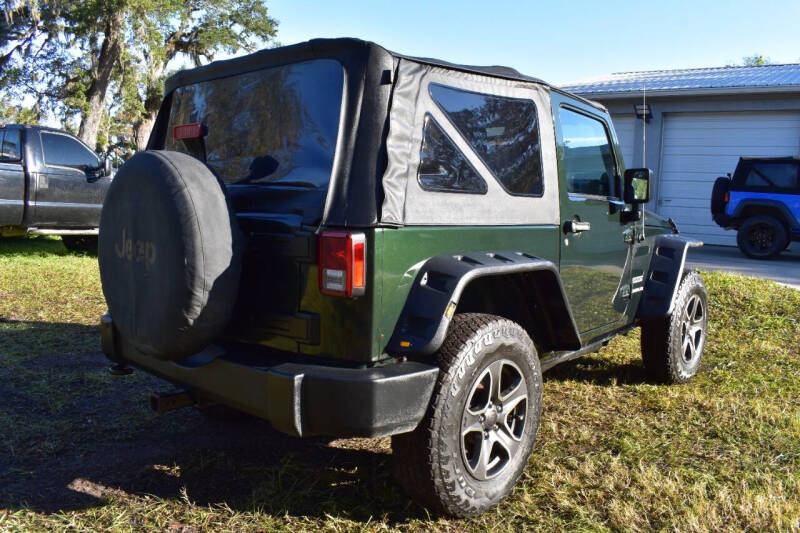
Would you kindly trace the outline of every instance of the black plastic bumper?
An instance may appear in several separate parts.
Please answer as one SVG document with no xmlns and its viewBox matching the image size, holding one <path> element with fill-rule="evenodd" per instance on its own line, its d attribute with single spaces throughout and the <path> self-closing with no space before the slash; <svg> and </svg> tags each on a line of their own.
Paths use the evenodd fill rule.
<svg viewBox="0 0 800 533">
<path fill-rule="evenodd" d="M 246 353 L 232 354 L 224 348 L 214 345 L 199 353 L 178 362 L 163 361 L 142 353 L 129 345 L 117 334 L 110 316 L 105 315 L 101 321 L 103 350 L 113 362 L 133 365 L 182 386 L 200 398 L 216 401 L 270 421 L 277 430 L 296 436 L 326 435 L 341 437 L 370 437 L 390 435 L 413 430 L 425 414 L 438 372 L 438 367 L 410 361 L 369 368 L 346 368 L 289 362 L 267 364 L 250 362 Z"/>
</svg>

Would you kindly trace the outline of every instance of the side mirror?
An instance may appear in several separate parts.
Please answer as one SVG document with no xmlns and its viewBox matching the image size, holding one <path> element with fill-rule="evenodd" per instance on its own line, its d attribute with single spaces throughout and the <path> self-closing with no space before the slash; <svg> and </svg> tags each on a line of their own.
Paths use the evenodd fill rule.
<svg viewBox="0 0 800 533">
<path fill-rule="evenodd" d="M 108 177 L 112 175 L 113 169 L 112 164 L 110 158 L 106 157 L 104 161 L 103 168 L 103 175 L 104 177 Z"/>
<path fill-rule="evenodd" d="M 653 174 L 651 170 L 646 168 L 641 168 L 637 169 L 626 169 L 624 177 L 624 201 L 629 204 L 643 204 L 648 202 L 650 198 L 650 184 Z"/>
</svg>

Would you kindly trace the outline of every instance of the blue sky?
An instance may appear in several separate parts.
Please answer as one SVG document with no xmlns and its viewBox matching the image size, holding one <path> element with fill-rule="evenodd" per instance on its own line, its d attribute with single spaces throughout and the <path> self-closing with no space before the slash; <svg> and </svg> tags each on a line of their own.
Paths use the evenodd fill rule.
<svg viewBox="0 0 800 533">
<path fill-rule="evenodd" d="M 374 1 L 266 0 L 272 16 L 280 21 L 278 40 L 283 44 L 290 44 L 316 37 L 352 36 L 375 41 L 398 52 L 472 64 L 503 64 L 556 84 L 622 71 L 718 66 L 741 61 L 742 57 L 758 53 L 778 62 L 800 62 L 800 32 L 796 23 L 800 18 L 800 2 L 787 0 L 737 1 L 596 1 L 550 2 L 532 1 Z"/>
</svg>

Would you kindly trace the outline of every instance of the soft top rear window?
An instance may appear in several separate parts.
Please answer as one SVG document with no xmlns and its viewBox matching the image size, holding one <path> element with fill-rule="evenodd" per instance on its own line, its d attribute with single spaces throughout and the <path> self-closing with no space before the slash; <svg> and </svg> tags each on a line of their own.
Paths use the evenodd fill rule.
<svg viewBox="0 0 800 533">
<path fill-rule="evenodd" d="M 342 104 L 343 68 L 339 62 L 329 59 L 319 59 L 265 69 L 181 87 L 174 91 L 165 148 L 190 154 L 202 158 L 204 150 L 206 162 L 226 184 L 269 184 L 327 189 L 332 170 Z M 204 146 L 193 140 L 174 140 L 173 126 L 200 122 L 205 129 Z"/>
</svg>

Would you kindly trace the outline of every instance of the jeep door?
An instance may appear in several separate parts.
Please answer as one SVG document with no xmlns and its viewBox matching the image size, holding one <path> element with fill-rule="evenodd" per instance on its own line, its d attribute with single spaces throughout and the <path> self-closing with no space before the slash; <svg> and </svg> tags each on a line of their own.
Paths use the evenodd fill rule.
<svg viewBox="0 0 800 533">
<path fill-rule="evenodd" d="M 69 135 L 57 132 L 41 131 L 40 135 L 42 146 L 44 164 L 39 173 L 36 186 L 36 224 L 55 226 L 98 227 L 104 197 L 110 182 L 110 178 L 101 176 L 102 166 L 97 155 L 84 144 Z"/>
<path fill-rule="evenodd" d="M 622 199 L 621 172 L 615 153 L 616 143 L 606 118 L 589 106 L 553 92 L 553 105 L 557 138 L 561 210 L 560 270 L 562 279 L 579 331 L 585 340 L 597 336 L 614 327 L 623 318 L 630 296 L 629 276 L 630 250 L 633 239 L 632 229 L 621 222 L 621 213 L 625 205 Z"/>
<path fill-rule="evenodd" d="M 21 158 L 21 130 L 17 128 L 0 128 L 0 226 L 17 225 L 21 224 L 24 211 L 25 176 Z"/>
</svg>

